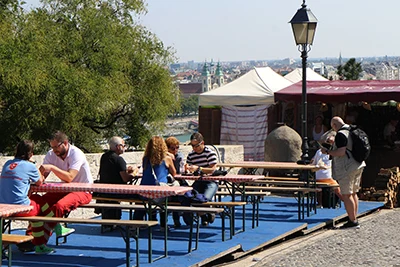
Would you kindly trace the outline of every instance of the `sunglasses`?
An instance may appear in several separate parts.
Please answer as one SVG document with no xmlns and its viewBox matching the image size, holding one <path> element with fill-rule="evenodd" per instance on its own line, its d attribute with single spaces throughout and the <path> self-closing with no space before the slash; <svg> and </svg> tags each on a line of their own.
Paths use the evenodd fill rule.
<svg viewBox="0 0 400 267">
<path fill-rule="evenodd" d="M 192 147 L 195 148 L 199 147 L 202 143 L 202 142 L 197 143 L 199 144 L 191 144 Z"/>
<path fill-rule="evenodd" d="M 52 146 L 51 148 L 54 150 L 58 149 L 58 147 L 60 147 L 63 143 L 64 142 L 60 142 L 57 146 Z"/>
<path fill-rule="evenodd" d="M 171 146 L 170 149 L 175 150 L 179 149 L 179 146 Z"/>
</svg>

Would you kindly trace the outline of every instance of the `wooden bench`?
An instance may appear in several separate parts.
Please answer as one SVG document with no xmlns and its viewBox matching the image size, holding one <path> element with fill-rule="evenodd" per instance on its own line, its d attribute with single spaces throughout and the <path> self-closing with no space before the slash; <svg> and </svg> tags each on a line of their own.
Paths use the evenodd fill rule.
<svg viewBox="0 0 400 267">
<path fill-rule="evenodd" d="M 337 184 L 332 184 L 321 182 L 313 182 L 309 185 L 308 186 L 306 181 L 302 181 L 270 180 L 266 180 L 262 179 L 263 180 L 257 180 L 247 183 L 248 186 L 257 186 L 266 185 L 271 186 L 269 185 L 278 186 L 285 186 L 308 187 L 312 187 L 321 188 L 322 190 L 322 194 L 327 196 L 328 200 L 327 208 L 335 208 L 338 203 L 340 207 L 340 200 L 337 204 L 335 189 L 339 187 L 339 185 Z"/>
<path fill-rule="evenodd" d="M 8 266 L 11 267 L 12 265 L 12 245 L 15 244 L 19 244 L 33 240 L 33 236 L 26 235 L 10 234 L 3 234 L 2 237 L 2 242 L 5 247 L 5 251 L 6 249 L 8 252 L 8 257 L 7 255 L 8 261 Z M 4 251 L 2 247 L 2 252 Z"/>
<path fill-rule="evenodd" d="M 200 219 L 199 214 L 208 213 L 217 214 L 221 214 L 222 222 L 222 240 L 225 241 L 225 217 L 223 208 L 214 208 L 198 206 L 190 206 L 192 207 L 184 206 L 175 206 L 169 204 L 167 210 L 173 212 L 181 212 L 190 213 L 192 217 L 192 221 L 190 225 L 190 230 L 188 248 L 188 253 L 198 249 L 199 238 L 200 228 Z M 129 210 L 131 219 L 133 216 L 133 210 L 147 210 L 144 204 L 118 204 L 96 203 L 91 203 L 84 205 L 78 207 L 82 208 L 93 208 L 110 209 L 114 209 Z M 193 241 L 193 226 L 196 222 L 195 244 L 194 248 L 192 247 Z M 165 253 L 167 253 L 167 235 L 166 235 L 164 247 Z M 161 210 L 161 207 L 154 206 L 151 210 Z M 112 201 L 116 201 L 118 199 L 112 199 Z M 167 229 L 164 230 L 167 231 Z"/>
<path fill-rule="evenodd" d="M 106 225 L 117 225 L 121 227 L 121 234 L 125 242 L 126 248 L 126 266 L 129 267 L 131 262 L 130 253 L 130 237 L 134 238 L 136 242 L 136 266 L 139 266 L 139 228 L 149 228 L 148 234 L 149 250 L 149 263 L 153 261 L 152 258 L 152 232 L 150 228 L 158 224 L 156 221 L 128 220 L 119 220 L 103 219 L 99 220 L 97 219 L 75 218 L 69 218 L 51 217 L 39 216 L 19 217 L 13 216 L 15 217 L 8 217 L 7 219 L 12 221 L 14 220 L 36 222 L 59 223 L 91 224 Z M 122 226 L 124 226 L 126 230 L 122 231 Z"/>
<path fill-rule="evenodd" d="M 235 231 L 234 223 L 235 219 L 235 207 L 243 206 L 243 211 L 245 211 L 246 202 L 224 202 L 218 201 L 220 202 L 208 201 L 210 202 L 198 203 L 192 203 L 192 206 L 199 207 L 212 207 L 223 208 L 222 212 L 215 214 L 219 214 L 222 220 L 222 241 L 226 241 L 225 234 L 225 215 L 230 219 L 230 239 L 232 239 L 232 236 L 236 234 L 245 230 L 245 218 L 243 215 L 243 228 L 236 232 Z M 143 205 L 143 200 L 135 199 L 120 199 L 108 197 L 103 197 L 93 196 L 93 200 L 99 200 L 117 202 L 122 203 L 120 202 L 135 203 L 142 203 L 138 205 Z M 183 207 L 180 202 L 168 202 L 168 211 L 177 212 L 185 212 L 174 206 Z M 187 212 L 196 213 L 201 213 L 196 210 L 190 210 Z M 207 211 L 204 213 L 215 213 L 211 210 Z M 133 208 L 130 211 L 130 217 L 132 217 L 132 212 Z M 195 218 L 196 222 L 198 221 L 197 215 Z M 139 208 L 142 209 L 142 207 Z"/>
<path fill-rule="evenodd" d="M 320 188 L 295 187 L 282 187 L 260 186 L 246 186 L 244 194 L 237 192 L 237 195 L 242 195 L 245 197 L 251 196 L 256 197 L 259 201 L 263 194 L 267 194 L 271 192 L 286 192 L 295 194 L 298 198 L 297 203 L 298 201 L 298 219 L 300 220 L 304 219 L 305 210 L 304 207 L 305 196 L 311 193 L 321 192 Z M 220 195 L 231 195 L 231 193 L 227 191 L 218 191 L 217 194 Z M 309 216 L 310 208 L 310 203 L 307 203 L 307 216 Z M 257 225 L 258 227 L 258 221 L 259 215 L 258 208 L 256 208 Z"/>
</svg>

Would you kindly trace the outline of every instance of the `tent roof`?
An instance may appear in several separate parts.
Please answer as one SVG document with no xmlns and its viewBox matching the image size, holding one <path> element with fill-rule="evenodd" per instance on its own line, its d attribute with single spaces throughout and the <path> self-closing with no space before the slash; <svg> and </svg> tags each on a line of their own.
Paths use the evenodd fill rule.
<svg viewBox="0 0 400 267">
<path fill-rule="evenodd" d="M 199 106 L 214 105 L 224 106 L 231 105 L 255 105 L 270 104 L 274 103 L 274 92 L 293 84 L 274 71 L 269 67 L 265 67 L 261 68 L 254 68 L 239 78 L 221 87 L 199 95 Z"/>
<path fill-rule="evenodd" d="M 298 83 L 296 82 L 302 81 L 302 68 L 296 68 L 291 72 L 284 76 L 284 77 L 293 83 Z M 310 68 L 307 68 L 306 71 L 306 80 L 309 81 L 327 81 L 329 80 L 314 71 Z"/>
<path fill-rule="evenodd" d="M 335 102 L 358 102 L 362 101 L 369 102 L 385 102 L 390 100 L 394 100 L 400 102 L 400 80 L 364 80 L 360 81 L 311 81 L 307 82 L 307 102 L 326 102 L 330 103 Z M 290 101 L 301 102 L 302 90 L 302 82 L 298 82 L 275 93 L 275 101 Z"/>
</svg>

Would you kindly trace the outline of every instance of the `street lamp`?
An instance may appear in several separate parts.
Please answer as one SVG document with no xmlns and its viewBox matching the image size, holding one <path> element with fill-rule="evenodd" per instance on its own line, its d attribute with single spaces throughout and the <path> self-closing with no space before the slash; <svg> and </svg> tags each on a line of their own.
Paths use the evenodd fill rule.
<svg viewBox="0 0 400 267">
<path fill-rule="evenodd" d="M 310 163 L 308 152 L 307 123 L 307 98 L 306 77 L 306 73 L 308 52 L 311 50 L 311 46 L 313 43 L 316 28 L 317 24 L 317 20 L 313 13 L 307 7 L 304 0 L 303 3 L 291 20 L 290 22 L 292 26 L 294 36 L 296 44 L 298 47 L 299 52 L 301 52 L 302 64 L 302 112 L 301 116 L 302 126 L 302 139 L 303 137 L 301 163 L 306 164 Z"/>
</svg>

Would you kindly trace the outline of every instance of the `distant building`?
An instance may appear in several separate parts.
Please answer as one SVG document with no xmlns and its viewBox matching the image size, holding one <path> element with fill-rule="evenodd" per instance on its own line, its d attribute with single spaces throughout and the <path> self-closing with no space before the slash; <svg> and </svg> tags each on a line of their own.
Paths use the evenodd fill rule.
<svg viewBox="0 0 400 267">
<path fill-rule="evenodd" d="M 220 87 L 225 83 L 224 79 L 224 75 L 222 71 L 220 63 L 218 62 L 216 67 L 215 68 L 211 60 L 209 67 L 206 62 L 204 63 L 202 71 L 202 78 L 201 76 L 202 82 L 202 92 L 207 92 L 213 89 Z"/>
<path fill-rule="evenodd" d="M 399 68 L 395 66 L 388 62 L 382 62 L 381 64 L 376 66 L 376 78 L 379 80 L 400 80 L 400 75 Z"/>
<path fill-rule="evenodd" d="M 313 62 L 311 67 L 313 71 L 320 74 L 320 75 L 324 75 L 326 74 L 326 70 L 324 62 Z"/>
</svg>

